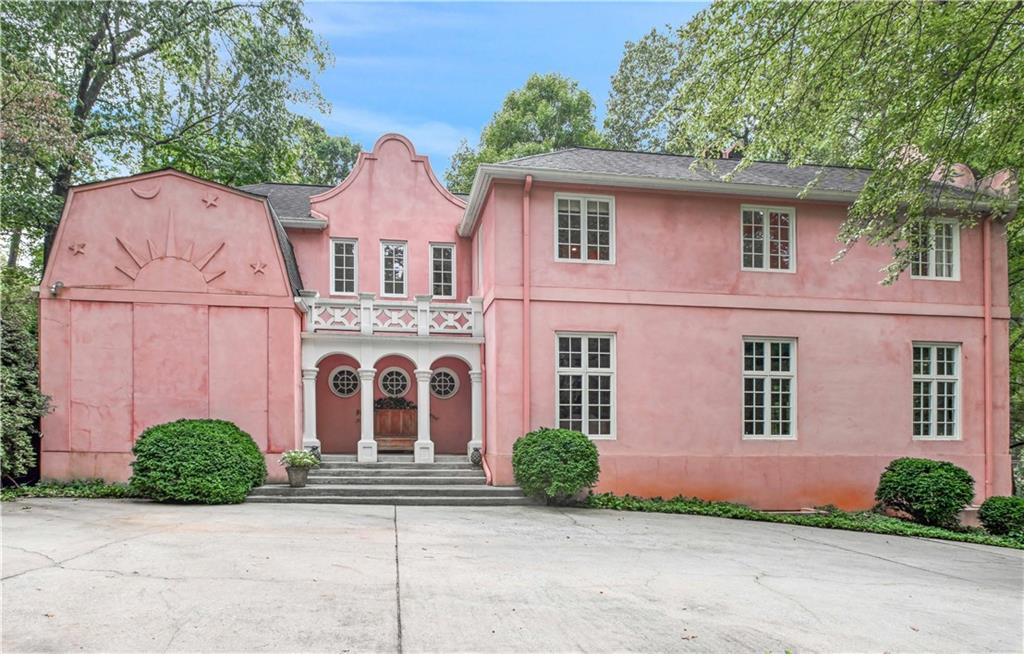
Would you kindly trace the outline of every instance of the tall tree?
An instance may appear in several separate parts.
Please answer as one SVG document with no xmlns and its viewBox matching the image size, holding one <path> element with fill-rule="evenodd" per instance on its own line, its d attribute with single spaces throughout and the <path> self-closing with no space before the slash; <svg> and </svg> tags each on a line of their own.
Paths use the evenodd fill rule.
<svg viewBox="0 0 1024 654">
<path fill-rule="evenodd" d="M 272 169 L 261 165 L 285 152 L 294 134 L 295 118 L 289 109 L 290 104 L 324 104 L 311 75 L 327 64 L 331 55 L 308 26 L 300 3 L 283 0 L 261 2 L 206 0 L 131 2 L 21 2 L 5 0 L 0 5 L 4 44 L 2 59 L 5 78 L 20 79 L 21 70 L 32 71 L 50 83 L 64 102 L 77 151 L 67 157 L 35 160 L 32 170 L 21 169 L 22 177 L 40 176 L 47 181 L 51 195 L 62 199 L 71 185 L 81 180 L 91 162 L 103 169 L 134 170 L 171 159 L 203 175 L 229 182 L 264 181 Z M 57 216 L 50 214 L 42 222 L 52 225 Z"/>
<path fill-rule="evenodd" d="M 580 88 L 577 82 L 557 74 L 532 74 L 523 87 L 509 93 L 504 100 L 501 108 L 483 129 L 478 147 L 474 150 L 464 141 L 453 156 L 446 174 L 446 182 L 450 190 L 464 193 L 469 191 L 478 165 L 575 146 L 601 146 L 604 142 L 596 126 L 594 101 L 588 92 Z"/>
<path fill-rule="evenodd" d="M 1011 198 L 965 197 L 948 191 L 957 176 L 956 163 L 966 164 L 981 176 L 1008 170 L 1019 180 L 1024 160 L 1024 2 L 796 3 L 775 0 L 755 3 L 730 1 L 712 4 L 678 32 L 681 56 L 673 73 L 677 81 L 665 115 L 687 122 L 686 136 L 696 155 L 713 158 L 734 144 L 736 134 L 750 127 L 752 135 L 744 151 L 747 161 L 785 153 L 790 162 L 851 165 L 873 169 L 864 190 L 850 208 L 839 236 L 846 249 L 859 240 L 890 247 L 894 257 L 884 273 L 886 281 L 895 279 L 927 241 L 917 236 L 942 206 L 954 206 L 970 219 L 981 217 L 985 201 L 997 214 L 1012 209 Z M 926 182 L 933 174 L 938 184 Z"/>
</svg>

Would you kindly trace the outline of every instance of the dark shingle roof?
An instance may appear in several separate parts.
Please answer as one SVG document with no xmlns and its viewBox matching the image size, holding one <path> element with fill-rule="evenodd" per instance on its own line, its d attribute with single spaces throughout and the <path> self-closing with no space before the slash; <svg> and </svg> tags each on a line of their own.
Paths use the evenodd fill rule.
<svg viewBox="0 0 1024 654">
<path fill-rule="evenodd" d="M 333 187 L 322 185 L 290 184 L 283 183 L 261 183 L 239 186 L 241 190 L 260 195 L 266 196 L 279 217 L 284 218 L 308 218 L 310 214 L 310 197 L 324 192 Z"/>
<path fill-rule="evenodd" d="M 299 291 L 304 288 L 292 245 L 278 216 L 273 206 L 268 203 L 277 239 L 280 247 L 286 270 L 292 289 L 294 295 L 298 297 Z"/>
<path fill-rule="evenodd" d="M 711 169 L 700 163 L 691 168 L 696 158 L 691 156 L 582 148 L 571 148 L 553 152 L 529 156 L 502 162 L 504 166 L 548 169 L 569 172 L 604 173 L 618 175 L 694 181 L 723 181 L 722 177 L 732 172 L 740 164 L 738 160 L 726 159 L 710 160 Z M 802 188 L 817 178 L 815 189 L 848 192 L 859 192 L 870 174 L 869 170 L 863 169 L 806 165 L 792 167 L 782 162 L 754 162 L 734 176 L 730 181 L 739 184 L 751 184 L 792 188 Z"/>
</svg>

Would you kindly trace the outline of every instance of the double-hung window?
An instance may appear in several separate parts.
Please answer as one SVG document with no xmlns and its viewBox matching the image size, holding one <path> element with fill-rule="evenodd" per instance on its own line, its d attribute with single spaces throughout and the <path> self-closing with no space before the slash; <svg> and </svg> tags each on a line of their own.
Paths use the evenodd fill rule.
<svg viewBox="0 0 1024 654">
<path fill-rule="evenodd" d="M 455 246 L 451 244 L 430 244 L 431 259 L 431 283 L 432 295 L 437 298 L 455 298 Z"/>
<path fill-rule="evenodd" d="M 917 439 L 959 439 L 959 434 L 960 346 L 956 344 L 940 343 L 913 343 L 912 366 L 913 392 L 913 437 Z"/>
<path fill-rule="evenodd" d="M 331 269 L 332 273 L 332 285 L 331 290 L 333 294 L 353 294 L 357 293 L 358 269 L 358 245 L 355 239 L 336 239 L 331 241 L 332 253 Z"/>
<path fill-rule="evenodd" d="M 796 437 L 796 341 L 792 339 L 774 339 L 746 338 L 743 345 L 743 439 L 792 439 Z"/>
<path fill-rule="evenodd" d="M 744 205 L 741 209 L 741 233 L 742 257 L 741 266 L 743 270 L 778 271 L 795 271 L 795 212 L 794 208 Z"/>
<path fill-rule="evenodd" d="M 614 249 L 615 219 L 614 198 L 605 196 L 571 195 L 558 193 L 555 197 L 555 253 L 557 261 L 573 261 L 595 263 L 614 263 Z"/>
<path fill-rule="evenodd" d="M 953 220 L 941 220 L 924 227 L 917 237 L 922 249 L 914 254 L 911 264 L 911 278 L 959 280 L 959 224 Z"/>
<path fill-rule="evenodd" d="M 557 423 L 560 428 L 579 431 L 595 439 L 615 439 L 615 369 L 614 336 L 610 334 L 558 333 L 556 337 L 557 360 L 556 365 L 557 389 Z"/>
<path fill-rule="evenodd" d="M 381 285 L 381 296 L 386 297 L 405 297 L 407 293 L 406 281 L 407 275 L 407 243 L 398 241 L 381 241 L 381 260 L 382 264 Z"/>
</svg>

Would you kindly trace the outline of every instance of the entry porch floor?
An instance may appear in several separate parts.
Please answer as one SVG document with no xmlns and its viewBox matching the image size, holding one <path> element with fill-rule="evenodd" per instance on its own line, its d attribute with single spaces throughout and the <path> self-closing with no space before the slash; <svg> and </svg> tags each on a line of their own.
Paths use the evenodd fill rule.
<svg viewBox="0 0 1024 654">
<path fill-rule="evenodd" d="M 711 518 L 540 507 L 500 508 L 282 505 L 178 506 L 135 501 L 24 500 L 3 504 L 2 651 L 166 652 L 548 652 L 1021 651 L 1024 553 L 992 547 Z"/>
</svg>

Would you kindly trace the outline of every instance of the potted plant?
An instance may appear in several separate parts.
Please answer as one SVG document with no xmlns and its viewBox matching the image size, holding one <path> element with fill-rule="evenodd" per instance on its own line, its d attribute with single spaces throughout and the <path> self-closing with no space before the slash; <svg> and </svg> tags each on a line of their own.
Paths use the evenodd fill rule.
<svg viewBox="0 0 1024 654">
<path fill-rule="evenodd" d="M 319 464 L 318 459 L 310 451 L 299 449 L 297 450 L 290 450 L 283 453 L 280 460 L 280 464 L 286 466 L 290 486 L 294 488 L 300 488 L 305 486 L 307 480 L 308 472 L 310 468 Z"/>
</svg>

